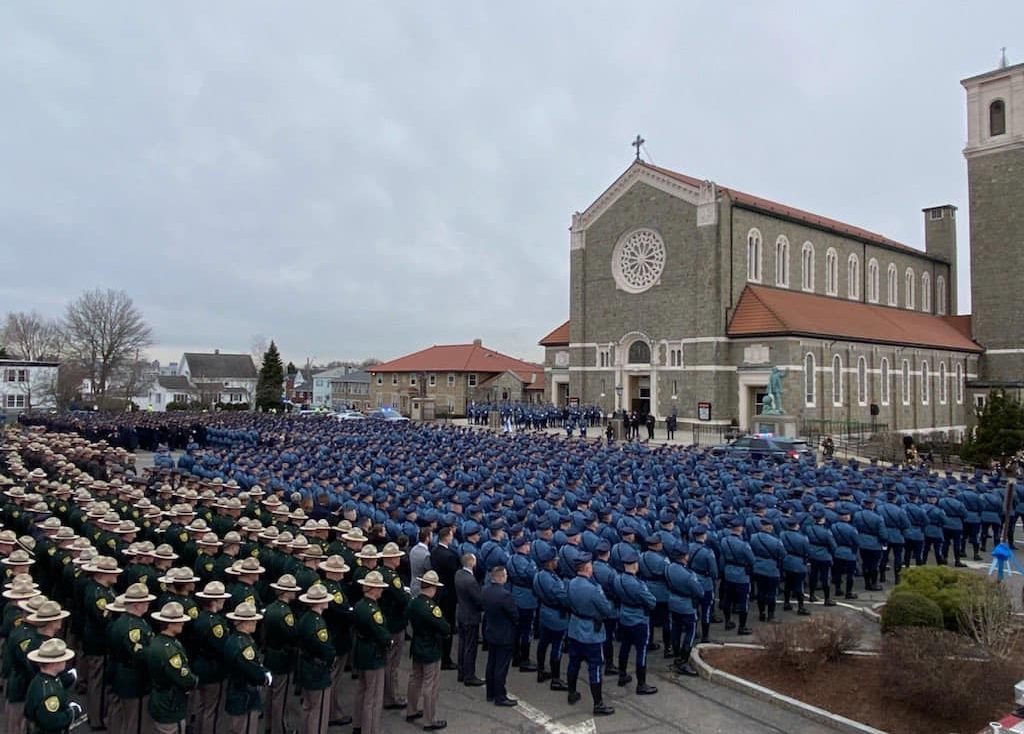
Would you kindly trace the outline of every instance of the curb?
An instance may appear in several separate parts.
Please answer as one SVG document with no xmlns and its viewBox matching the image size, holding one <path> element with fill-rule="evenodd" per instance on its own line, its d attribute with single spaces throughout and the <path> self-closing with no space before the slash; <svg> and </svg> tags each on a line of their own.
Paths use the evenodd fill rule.
<svg viewBox="0 0 1024 734">
<path fill-rule="evenodd" d="M 715 646 L 702 644 L 694 648 L 691 659 L 703 678 L 771 703 L 815 721 L 828 725 L 840 731 L 852 734 L 887 734 L 886 732 L 800 701 L 734 675 L 719 670 L 711 666 L 702 659 L 700 652 L 702 648 Z"/>
</svg>

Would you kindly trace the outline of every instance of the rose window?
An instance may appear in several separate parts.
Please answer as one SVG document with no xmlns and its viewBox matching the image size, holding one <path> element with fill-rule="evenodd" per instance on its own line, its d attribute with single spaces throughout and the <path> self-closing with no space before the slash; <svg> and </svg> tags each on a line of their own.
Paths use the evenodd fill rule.
<svg viewBox="0 0 1024 734">
<path fill-rule="evenodd" d="M 633 232 L 618 243 L 613 254 L 612 265 L 613 276 L 618 288 L 633 294 L 641 293 L 660 282 L 660 278 L 665 264 L 665 246 L 660 236 L 652 230 L 642 229 Z"/>
</svg>

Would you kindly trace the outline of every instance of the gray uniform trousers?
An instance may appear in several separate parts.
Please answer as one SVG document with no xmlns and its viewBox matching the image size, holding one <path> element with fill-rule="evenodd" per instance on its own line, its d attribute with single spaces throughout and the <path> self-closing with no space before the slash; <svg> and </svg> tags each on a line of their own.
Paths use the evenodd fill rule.
<svg viewBox="0 0 1024 734">
<path fill-rule="evenodd" d="M 408 701 L 406 715 L 411 716 L 420 711 L 419 704 L 422 695 L 423 722 L 430 725 L 436 721 L 436 707 L 438 698 L 441 667 L 441 662 L 439 660 L 432 663 L 413 662 L 408 685 L 407 697 Z"/>
<path fill-rule="evenodd" d="M 386 674 L 386 669 L 361 671 L 353 712 L 353 728 L 360 728 L 363 734 L 380 734 L 384 687 L 384 681 Z"/>
</svg>

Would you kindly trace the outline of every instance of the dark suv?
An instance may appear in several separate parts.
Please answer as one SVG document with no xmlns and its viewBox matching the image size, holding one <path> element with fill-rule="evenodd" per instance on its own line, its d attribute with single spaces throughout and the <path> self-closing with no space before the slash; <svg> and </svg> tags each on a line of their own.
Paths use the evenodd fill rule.
<svg viewBox="0 0 1024 734">
<path fill-rule="evenodd" d="M 728 444 L 712 447 L 712 453 L 716 455 L 755 460 L 766 458 L 771 458 L 779 462 L 790 460 L 804 460 L 816 463 L 816 455 L 814 451 L 805 440 L 797 438 L 780 437 L 769 434 L 750 434 L 739 438 Z"/>
</svg>

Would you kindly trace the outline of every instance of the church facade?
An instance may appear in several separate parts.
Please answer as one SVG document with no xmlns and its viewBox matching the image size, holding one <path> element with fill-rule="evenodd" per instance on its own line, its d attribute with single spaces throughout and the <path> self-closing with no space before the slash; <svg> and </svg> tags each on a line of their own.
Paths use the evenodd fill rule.
<svg viewBox="0 0 1024 734">
<path fill-rule="evenodd" d="M 1019 390 L 1024 352 L 1024 319 L 1017 294 L 1009 284 L 996 298 L 984 293 L 992 270 L 1006 282 L 1022 273 L 1024 192 L 1024 64 L 966 80 L 969 114 L 978 124 L 966 151 L 971 188 L 972 288 L 975 317 L 957 315 L 956 207 L 945 205 L 923 209 L 924 251 L 907 246 L 870 231 L 637 160 L 585 210 L 573 215 L 570 236 L 570 319 L 543 339 L 549 400 L 655 413 L 659 419 L 675 412 L 681 423 L 731 423 L 756 431 L 773 367 L 782 371 L 782 412 L 794 418 L 876 423 L 901 432 L 963 432 L 973 414 L 976 396 L 997 384 Z M 991 128 L 990 106 L 1001 100 L 1007 129 Z"/>
</svg>

